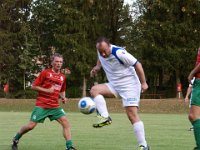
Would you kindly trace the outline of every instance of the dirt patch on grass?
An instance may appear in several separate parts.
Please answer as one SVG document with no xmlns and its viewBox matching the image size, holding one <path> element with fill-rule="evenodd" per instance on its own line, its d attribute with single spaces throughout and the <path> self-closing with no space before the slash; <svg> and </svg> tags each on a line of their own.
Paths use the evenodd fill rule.
<svg viewBox="0 0 200 150">
<path fill-rule="evenodd" d="M 140 101 L 140 107 L 139 111 L 145 113 L 188 113 L 189 109 L 189 108 L 188 104 L 185 104 L 183 100 L 171 99 L 145 99 Z M 35 100 L 33 99 L 0 99 L 0 111 L 31 111 L 33 108 L 35 104 Z M 113 99 L 106 99 L 108 108 L 110 112 L 124 112 L 124 109 L 122 105 L 121 100 Z M 78 103 L 79 99 L 70 99 L 70 101 L 66 104 L 65 105 L 61 104 L 61 108 L 62 107 L 68 112 L 78 112 Z"/>
</svg>

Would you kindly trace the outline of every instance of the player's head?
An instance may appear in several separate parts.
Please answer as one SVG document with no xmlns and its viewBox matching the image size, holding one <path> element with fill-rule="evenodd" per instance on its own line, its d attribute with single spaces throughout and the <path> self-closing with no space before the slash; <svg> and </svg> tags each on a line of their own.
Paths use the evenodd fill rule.
<svg viewBox="0 0 200 150">
<path fill-rule="evenodd" d="M 99 37 L 101 38 L 98 38 L 96 43 L 96 47 L 99 52 L 101 56 L 105 58 L 110 56 L 111 52 L 110 45 L 110 43 L 108 39 L 104 37 Z"/>
<path fill-rule="evenodd" d="M 51 56 L 51 64 L 54 70 L 56 71 L 60 71 L 61 68 L 63 64 L 63 56 L 58 53 L 55 53 L 55 54 Z"/>
</svg>

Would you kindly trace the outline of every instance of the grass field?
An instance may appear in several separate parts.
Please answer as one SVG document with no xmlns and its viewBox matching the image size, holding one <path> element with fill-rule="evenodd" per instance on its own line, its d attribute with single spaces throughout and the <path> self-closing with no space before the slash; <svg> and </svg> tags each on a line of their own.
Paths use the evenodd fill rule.
<svg viewBox="0 0 200 150">
<path fill-rule="evenodd" d="M 78 150 L 137 150 L 137 144 L 136 139 L 133 133 L 132 127 L 124 113 L 110 113 L 113 120 L 112 125 L 99 129 L 95 129 L 91 126 L 96 120 L 95 114 L 89 115 L 84 115 L 80 113 L 74 113 L 70 112 L 66 114 L 71 122 L 73 139 L 75 145 Z M 193 132 L 188 131 L 190 124 L 187 119 L 187 114 L 141 114 L 141 118 L 143 119 L 145 126 L 147 140 L 151 147 L 151 150 L 192 150 L 195 144 L 194 141 Z M 61 128 L 57 122 L 51 122 L 47 119 L 44 124 L 40 124 L 32 131 L 26 134 L 20 141 L 19 150 L 65 150 L 65 142 L 62 136 Z M 0 150 L 10 150 L 10 142 L 17 130 L 29 120 L 30 112 L 5 112 L 1 111 L 0 114 Z"/>
</svg>

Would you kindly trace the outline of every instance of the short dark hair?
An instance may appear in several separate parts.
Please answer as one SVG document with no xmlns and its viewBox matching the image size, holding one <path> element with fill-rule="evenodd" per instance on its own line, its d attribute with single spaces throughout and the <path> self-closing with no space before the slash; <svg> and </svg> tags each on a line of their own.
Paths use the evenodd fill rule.
<svg viewBox="0 0 200 150">
<path fill-rule="evenodd" d="M 105 37 L 99 37 L 96 42 L 97 43 L 105 42 L 106 43 L 109 45 L 110 43 L 109 39 L 108 39 Z"/>
<path fill-rule="evenodd" d="M 62 55 L 58 53 L 54 53 L 51 57 L 51 63 L 53 61 L 55 57 L 58 57 L 63 59 L 63 56 Z"/>
</svg>

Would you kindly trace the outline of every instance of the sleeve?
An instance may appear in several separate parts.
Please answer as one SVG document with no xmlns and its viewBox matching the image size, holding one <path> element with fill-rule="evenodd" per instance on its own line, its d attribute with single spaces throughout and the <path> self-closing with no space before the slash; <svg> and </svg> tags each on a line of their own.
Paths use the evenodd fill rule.
<svg viewBox="0 0 200 150">
<path fill-rule="evenodd" d="M 40 86 L 43 82 L 45 78 L 46 74 L 46 71 L 42 71 L 39 75 L 35 80 L 32 85 L 35 86 Z"/>
<path fill-rule="evenodd" d="M 121 49 L 123 50 L 118 50 L 116 54 L 120 60 L 125 64 L 123 65 L 131 66 L 135 66 L 138 61 L 138 60 L 125 50 Z"/>
<path fill-rule="evenodd" d="M 195 80 L 195 77 L 193 77 L 192 81 L 191 79 L 191 84 L 190 85 L 192 86 Z"/>
<path fill-rule="evenodd" d="M 65 76 L 64 81 L 61 88 L 60 92 L 65 92 L 66 88 L 66 78 Z"/>
</svg>

